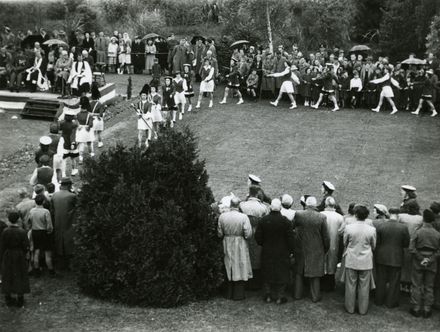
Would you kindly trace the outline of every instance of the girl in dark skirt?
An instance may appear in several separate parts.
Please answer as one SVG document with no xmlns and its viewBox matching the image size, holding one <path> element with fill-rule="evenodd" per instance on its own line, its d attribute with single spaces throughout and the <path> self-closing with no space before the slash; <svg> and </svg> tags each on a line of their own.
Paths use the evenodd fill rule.
<svg viewBox="0 0 440 332">
<path fill-rule="evenodd" d="M 24 304 L 24 294 L 30 293 L 30 289 L 28 275 L 28 268 L 26 260 L 26 254 L 29 248 L 29 241 L 26 232 L 17 225 L 19 214 L 15 211 L 11 211 L 8 216 L 10 226 L 1 233 L 0 240 L 0 257 L 2 281 L 2 292 L 4 293 L 7 306 L 11 306 L 15 305 L 22 308 Z M 16 294 L 17 298 L 13 298 L 11 294 Z"/>
<path fill-rule="evenodd" d="M 187 90 L 184 92 L 185 94 L 186 99 L 189 106 L 188 107 L 187 112 L 190 112 L 192 109 L 192 103 L 191 98 L 194 97 L 194 92 L 192 84 L 191 65 L 189 64 L 184 64 L 184 71 L 182 76 L 186 81 L 187 86 Z"/>
<path fill-rule="evenodd" d="M 302 75 L 302 79 L 300 87 L 302 96 L 304 99 L 304 106 L 310 106 L 311 102 L 310 103 L 311 93 L 311 80 L 312 76 L 311 75 L 311 71 L 312 71 L 310 67 L 307 67 L 303 76 Z"/>
<path fill-rule="evenodd" d="M 175 104 L 174 97 L 174 89 L 172 83 L 172 78 L 168 76 L 166 77 L 165 78 L 165 84 L 163 88 L 162 87 L 163 101 L 163 110 L 164 126 L 165 124 L 165 127 L 169 120 L 170 114 L 170 112 L 175 111 L 177 108 Z M 173 121 L 170 121 L 170 127 L 172 128 L 174 125 Z"/>
</svg>

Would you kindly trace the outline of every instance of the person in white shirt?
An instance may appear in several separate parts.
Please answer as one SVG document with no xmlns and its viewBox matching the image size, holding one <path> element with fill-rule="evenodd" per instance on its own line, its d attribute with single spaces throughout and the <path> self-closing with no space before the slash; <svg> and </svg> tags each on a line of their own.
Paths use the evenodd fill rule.
<svg viewBox="0 0 440 332">
<path fill-rule="evenodd" d="M 393 100 L 394 95 L 391 84 L 400 89 L 399 83 L 393 78 L 391 76 L 393 68 L 390 64 L 384 68 L 384 76 L 378 79 L 370 81 L 370 83 L 377 84 L 381 84 L 382 88 L 380 96 L 379 103 L 377 107 L 372 109 L 373 112 L 379 112 L 382 105 L 385 98 L 392 107 L 392 111 L 390 114 L 392 115 L 398 112 L 398 110 Z"/>
<path fill-rule="evenodd" d="M 294 96 L 294 83 L 299 86 L 300 82 L 298 76 L 293 72 L 299 69 L 294 65 L 292 65 L 287 61 L 284 62 L 285 68 L 283 72 L 277 73 L 268 74 L 267 77 L 283 77 L 284 80 L 280 88 L 279 94 L 277 98 L 274 102 L 269 102 L 276 107 L 281 99 L 283 94 L 287 93 L 291 101 L 291 105 L 288 109 L 293 109 L 298 108 Z"/>
<path fill-rule="evenodd" d="M 361 98 L 361 92 L 363 88 L 362 80 L 361 79 L 358 72 L 354 70 L 353 74 L 353 78 L 350 80 L 350 84 L 349 91 L 350 89 L 351 98 L 350 102 L 352 107 L 355 108 L 353 107 L 359 106 L 359 102 Z"/>
</svg>

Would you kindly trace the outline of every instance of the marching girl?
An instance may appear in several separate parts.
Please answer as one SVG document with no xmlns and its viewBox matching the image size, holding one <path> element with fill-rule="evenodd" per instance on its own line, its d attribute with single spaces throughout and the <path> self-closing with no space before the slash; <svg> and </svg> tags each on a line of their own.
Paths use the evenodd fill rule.
<svg viewBox="0 0 440 332">
<path fill-rule="evenodd" d="M 385 98 L 392 107 L 391 115 L 397 113 L 398 111 L 393 100 L 394 94 L 392 89 L 391 84 L 395 86 L 400 89 L 399 83 L 395 79 L 391 77 L 393 67 L 390 65 L 384 67 L 383 73 L 384 73 L 383 77 L 370 81 L 370 83 L 377 84 L 381 84 L 381 91 L 379 99 L 379 103 L 376 108 L 373 108 L 372 111 L 379 112 L 382 105 Z"/>
<path fill-rule="evenodd" d="M 298 76 L 293 72 L 298 69 L 295 65 L 291 65 L 289 62 L 285 61 L 284 64 L 285 68 L 283 72 L 269 74 L 266 76 L 273 77 L 282 77 L 283 81 L 280 88 L 279 94 L 277 98 L 274 102 L 270 102 L 273 106 L 277 107 L 278 103 L 281 99 L 283 94 L 287 93 L 291 101 L 291 105 L 288 109 L 293 109 L 298 108 L 294 96 L 294 83 L 299 86 L 300 82 Z"/>
<path fill-rule="evenodd" d="M 91 111 L 93 119 L 93 128 L 95 135 L 98 139 L 98 146 L 100 149 L 103 145 L 102 138 L 101 134 L 104 129 L 104 121 L 103 116 L 104 118 L 105 107 L 99 100 L 101 97 L 101 95 L 96 82 L 93 82 L 91 90 L 91 97 L 92 101 L 90 103 Z"/>
<path fill-rule="evenodd" d="M 176 105 L 179 112 L 179 120 L 182 120 L 185 109 L 186 99 L 185 95 L 185 91 L 187 91 L 187 85 L 186 80 L 183 79 L 179 70 L 174 74 L 176 75 L 172 82 L 174 89 L 174 95 L 175 105 Z M 172 122 L 176 122 L 176 115 L 177 111 L 173 109 L 172 116 Z"/>
<path fill-rule="evenodd" d="M 151 97 L 147 95 L 147 91 L 141 91 L 140 100 L 136 106 L 136 110 L 138 114 L 138 126 L 137 124 L 138 132 L 138 144 L 140 149 L 142 146 L 142 142 L 145 135 L 145 147 L 148 148 L 149 146 L 149 142 L 152 137 L 152 132 L 153 124 L 151 110 Z"/>
<path fill-rule="evenodd" d="M 93 144 L 94 138 L 93 121 L 93 117 L 90 112 L 90 104 L 89 100 L 86 96 L 80 97 L 80 111 L 77 115 L 78 126 L 76 134 L 76 142 L 78 143 L 79 155 L 79 163 L 81 164 L 83 161 L 84 149 L 84 145 L 87 144 L 89 154 L 92 158 L 94 155 L 94 151 Z"/>
<path fill-rule="evenodd" d="M 201 76 L 202 80 L 200 85 L 200 89 L 196 109 L 199 109 L 202 99 L 204 93 L 206 92 L 209 96 L 210 97 L 209 108 L 212 108 L 213 104 L 213 94 L 215 85 L 214 78 L 214 69 L 211 65 L 211 63 L 209 59 L 205 59 L 203 63 L 203 66 L 201 70 Z"/>
<path fill-rule="evenodd" d="M 172 84 L 172 78 L 168 76 L 166 77 L 165 78 L 165 84 L 163 88 L 162 87 L 163 99 L 163 106 L 166 111 L 164 109 L 163 114 L 165 126 L 169 119 L 169 112 L 175 112 L 176 108 L 174 97 L 174 88 Z M 174 122 L 170 120 L 170 127 L 173 128 L 174 126 Z"/>
<path fill-rule="evenodd" d="M 240 90 L 240 83 L 241 75 L 236 61 L 232 57 L 231 63 L 231 67 L 230 72 L 226 77 L 228 81 L 226 88 L 225 86 L 224 96 L 220 104 L 226 104 L 226 100 L 229 92 L 229 90 L 231 90 L 237 94 L 239 98 L 239 100 L 237 103 L 238 106 L 244 102 Z"/>
<path fill-rule="evenodd" d="M 194 97 L 194 92 L 192 84 L 191 64 L 184 64 L 183 66 L 184 70 L 183 75 L 184 80 L 186 81 L 187 89 L 185 92 L 185 95 L 188 106 L 187 112 L 191 112 L 192 108 L 192 103 L 191 98 Z"/>
<path fill-rule="evenodd" d="M 419 100 L 419 103 L 417 108 L 412 114 L 418 115 L 422 107 L 424 102 L 426 102 L 430 108 L 432 113 L 430 117 L 434 117 L 438 114 L 433 103 L 433 100 L 437 89 L 438 79 L 434 75 L 433 69 L 428 69 L 425 74 L 425 79 L 421 82 L 422 90 L 421 96 Z"/>
<path fill-rule="evenodd" d="M 322 81 L 322 89 L 319 95 L 318 101 L 311 108 L 318 109 L 321 102 L 325 94 L 328 95 L 329 99 L 333 102 L 334 106 L 332 110 L 334 112 L 340 110 L 337 102 L 335 93 L 335 89 L 333 85 L 333 81 L 337 82 L 337 78 L 334 72 L 333 68 L 333 64 L 327 63 L 324 72 L 319 76 L 312 80 L 318 80 Z"/>
<path fill-rule="evenodd" d="M 151 111 L 153 126 L 154 133 L 155 135 L 155 139 L 157 139 L 157 134 L 159 131 L 160 124 L 164 121 L 164 119 L 162 115 L 162 97 L 157 93 L 157 89 L 156 86 L 151 86 L 151 92 L 150 96 L 151 100 Z"/>
</svg>

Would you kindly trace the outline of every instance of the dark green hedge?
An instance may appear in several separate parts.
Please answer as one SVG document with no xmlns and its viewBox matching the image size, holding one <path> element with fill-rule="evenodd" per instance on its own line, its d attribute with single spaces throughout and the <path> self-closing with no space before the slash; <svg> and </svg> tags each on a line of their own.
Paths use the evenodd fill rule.
<svg viewBox="0 0 440 332">
<path fill-rule="evenodd" d="M 157 141 L 152 143 L 146 152 L 120 145 L 103 153 L 95 160 L 86 160 L 82 177 L 84 182 L 79 199 L 79 215 L 76 227 L 76 242 L 77 246 L 76 261 L 79 277 L 79 285 L 82 290 L 91 295 L 135 305 L 171 307 L 200 299 L 205 299 L 214 294 L 222 280 L 222 246 L 216 235 L 216 221 L 210 207 L 213 200 L 212 192 L 207 185 L 208 177 L 203 162 L 198 160 L 196 141 L 188 128 L 181 132 L 166 129 Z"/>
</svg>

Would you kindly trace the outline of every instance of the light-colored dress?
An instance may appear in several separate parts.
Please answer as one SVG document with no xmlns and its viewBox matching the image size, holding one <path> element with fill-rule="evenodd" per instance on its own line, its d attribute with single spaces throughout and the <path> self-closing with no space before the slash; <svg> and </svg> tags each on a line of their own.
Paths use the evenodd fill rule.
<svg viewBox="0 0 440 332">
<path fill-rule="evenodd" d="M 231 211 L 225 212 L 220 215 L 218 222 L 218 236 L 223 238 L 224 258 L 224 262 L 229 282 L 230 281 L 246 281 L 253 277 L 248 247 L 247 239 L 252 235 L 252 229 L 249 219 L 245 214 L 241 213 L 236 209 L 231 209 Z"/>
<path fill-rule="evenodd" d="M 145 67 L 146 70 L 151 71 L 154 63 L 154 60 L 156 57 L 157 50 L 155 45 L 148 45 L 148 43 L 145 47 L 146 58 Z"/>
</svg>

